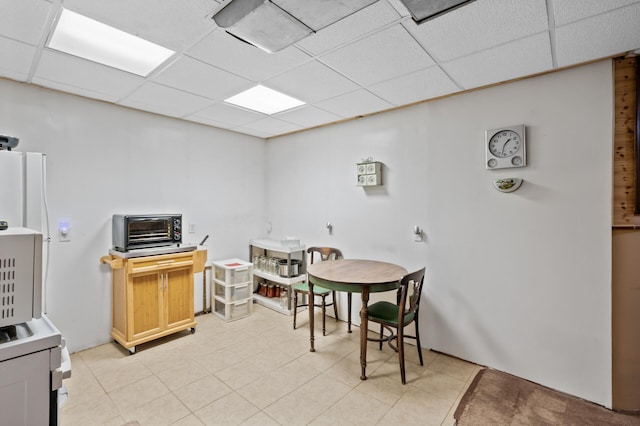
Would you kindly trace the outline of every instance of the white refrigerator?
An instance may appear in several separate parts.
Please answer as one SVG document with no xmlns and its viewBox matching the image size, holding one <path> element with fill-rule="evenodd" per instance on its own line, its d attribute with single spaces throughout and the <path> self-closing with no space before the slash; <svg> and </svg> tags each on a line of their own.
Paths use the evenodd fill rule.
<svg viewBox="0 0 640 426">
<path fill-rule="evenodd" d="M 0 151 L 0 220 L 8 222 L 9 227 L 23 227 L 39 231 L 47 238 L 48 234 L 46 214 L 45 180 L 46 160 L 45 154 L 10 151 Z"/>
<path fill-rule="evenodd" d="M 47 288 L 50 233 L 49 233 L 47 205 L 46 200 L 46 155 L 41 153 L 23 152 L 0 150 L 0 221 L 6 221 L 9 227 L 21 227 L 34 230 L 43 234 L 42 260 L 43 294 L 42 306 L 43 312 L 47 312 L 46 296 Z"/>
<path fill-rule="evenodd" d="M 71 373 L 70 357 L 61 334 L 44 314 L 25 322 L 11 326 L 17 331 L 9 340 L 0 338 L 0 414 L 11 424 L 23 425 L 38 424 L 58 424 L 58 410 L 66 398 L 66 390 L 61 380 L 70 377 Z M 49 252 L 49 233 L 46 197 L 46 154 L 30 153 L 0 150 L 0 221 L 5 221 L 10 228 L 27 228 L 42 233 L 42 279 L 43 313 L 46 314 L 47 275 Z M 10 337 L 10 332 L 4 331 L 5 337 Z"/>
</svg>

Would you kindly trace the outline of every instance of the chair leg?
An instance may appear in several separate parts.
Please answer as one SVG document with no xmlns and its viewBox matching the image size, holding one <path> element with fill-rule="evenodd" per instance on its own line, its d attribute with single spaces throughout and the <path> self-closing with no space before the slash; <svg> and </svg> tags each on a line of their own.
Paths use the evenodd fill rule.
<svg viewBox="0 0 640 426">
<path fill-rule="evenodd" d="M 403 385 L 406 384 L 405 366 L 404 357 L 404 327 L 399 323 L 397 331 L 397 337 L 398 341 L 397 342 L 399 362 L 400 364 L 401 380 Z"/>
<path fill-rule="evenodd" d="M 338 322 L 339 321 L 337 308 L 336 293 L 335 291 L 332 291 L 332 296 L 334 311 L 336 322 Z"/>
<path fill-rule="evenodd" d="M 350 293 L 347 293 L 348 309 L 348 333 L 352 333 L 351 326 L 351 320 L 352 300 L 352 293 L 348 292 Z"/>
<path fill-rule="evenodd" d="M 295 331 L 296 327 L 297 307 L 298 297 L 298 291 L 295 291 L 294 289 L 294 295 L 293 312 L 293 328 Z"/>
<path fill-rule="evenodd" d="M 322 319 L 323 323 L 322 324 L 322 328 L 323 336 L 326 336 L 326 295 L 322 295 Z"/>
<path fill-rule="evenodd" d="M 416 341 L 419 357 L 421 367 L 422 366 L 424 365 L 423 360 L 421 348 L 420 338 L 419 334 L 418 317 L 416 316 L 414 320 L 415 324 L 415 329 Z"/>
<path fill-rule="evenodd" d="M 383 333 L 383 326 L 384 325 L 380 324 L 380 333 L 379 350 L 382 350 L 383 342 L 382 343 Z"/>
</svg>

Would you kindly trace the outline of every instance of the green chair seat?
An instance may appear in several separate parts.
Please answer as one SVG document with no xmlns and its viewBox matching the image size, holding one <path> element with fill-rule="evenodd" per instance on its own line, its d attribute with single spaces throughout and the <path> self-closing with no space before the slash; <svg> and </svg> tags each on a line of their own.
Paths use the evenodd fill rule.
<svg viewBox="0 0 640 426">
<path fill-rule="evenodd" d="M 371 320 L 379 320 L 375 322 L 381 321 L 387 323 L 397 325 L 398 321 L 398 305 L 385 301 L 380 301 L 370 306 L 368 310 L 368 318 Z M 404 316 L 405 323 L 409 323 L 413 321 L 414 313 L 410 312 Z"/>
<path fill-rule="evenodd" d="M 294 286 L 294 289 L 297 291 L 309 293 L 309 288 L 307 280 Z M 314 294 L 320 295 L 324 294 L 328 294 L 332 291 L 316 285 L 314 285 Z"/>
</svg>

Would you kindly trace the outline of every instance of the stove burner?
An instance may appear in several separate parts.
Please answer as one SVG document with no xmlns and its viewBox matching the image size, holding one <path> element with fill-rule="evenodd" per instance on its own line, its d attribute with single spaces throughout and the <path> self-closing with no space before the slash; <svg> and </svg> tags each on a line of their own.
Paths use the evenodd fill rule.
<svg viewBox="0 0 640 426">
<path fill-rule="evenodd" d="M 17 334 L 16 327 L 13 325 L 10 326 L 0 327 L 0 344 L 15 340 L 17 339 Z"/>
</svg>

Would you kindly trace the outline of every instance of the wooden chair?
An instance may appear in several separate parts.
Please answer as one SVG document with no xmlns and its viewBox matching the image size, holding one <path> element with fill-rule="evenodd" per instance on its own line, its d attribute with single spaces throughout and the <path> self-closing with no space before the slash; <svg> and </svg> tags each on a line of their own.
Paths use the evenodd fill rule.
<svg viewBox="0 0 640 426">
<path fill-rule="evenodd" d="M 338 321 L 338 315 L 335 291 L 330 290 L 314 285 L 314 299 L 317 295 L 322 298 L 322 311 L 323 325 L 322 327 L 323 335 L 326 335 L 326 307 L 333 305 L 336 321 Z M 307 251 L 310 255 L 310 263 L 313 264 L 315 255 L 319 255 L 321 261 L 343 258 L 341 251 L 339 249 L 328 247 L 310 247 Z M 303 282 L 293 287 L 294 293 L 293 318 L 293 329 L 296 330 L 297 308 L 300 307 L 309 306 L 309 304 L 298 304 L 298 294 L 304 294 L 308 296 L 309 302 L 313 302 L 314 307 L 316 306 L 315 302 L 309 295 L 309 291 L 308 282 Z M 332 296 L 332 301 L 327 305 L 326 298 L 330 293 Z"/>
<path fill-rule="evenodd" d="M 417 271 L 407 275 L 402 278 L 397 294 L 397 304 L 384 301 L 377 302 L 368 307 L 368 321 L 380 323 L 380 338 L 371 338 L 367 340 L 380 342 L 379 348 L 382 349 L 382 343 L 386 341 L 392 349 L 398 352 L 402 384 L 406 384 L 404 356 L 404 338 L 416 339 L 420 365 L 423 365 L 423 361 L 419 333 L 419 323 L 418 319 L 420 300 L 425 274 L 425 267 Z M 415 336 L 404 335 L 404 328 L 413 322 L 415 323 Z M 389 330 L 390 335 L 384 336 L 383 329 Z M 397 347 L 392 344 L 393 340 L 397 341 Z"/>
</svg>

